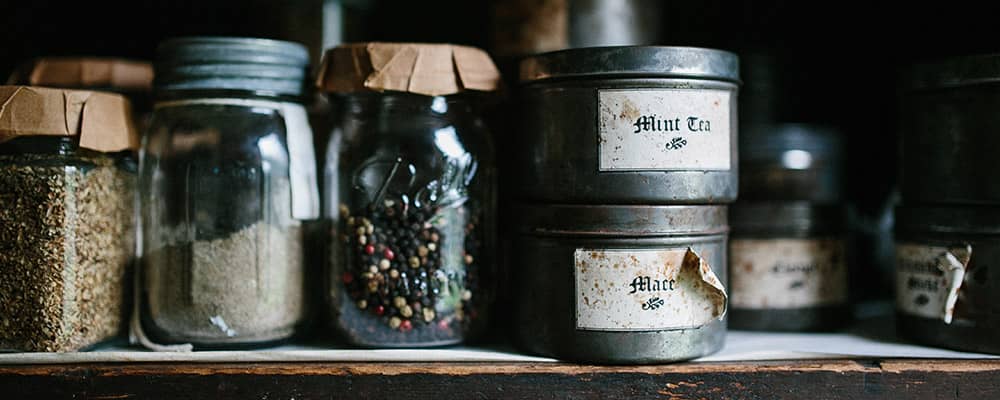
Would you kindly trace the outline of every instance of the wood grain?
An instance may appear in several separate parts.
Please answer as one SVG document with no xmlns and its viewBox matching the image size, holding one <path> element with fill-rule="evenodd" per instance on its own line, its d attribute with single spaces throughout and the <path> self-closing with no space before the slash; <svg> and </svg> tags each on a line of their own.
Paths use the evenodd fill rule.
<svg viewBox="0 0 1000 400">
<path fill-rule="evenodd" d="M 903 398 L 932 399 L 1000 399 L 1000 360 L 959 361 L 955 360 L 823 360 L 740 363 L 707 363 L 628 367 L 521 363 L 486 364 L 482 363 L 284 363 L 184 364 L 92 364 L 25 366 L 0 366 L 0 394 L 9 399 L 34 398 L 135 399 L 157 398 L 272 399 L 386 398 L 398 399 L 449 398 L 635 399 L 654 398 L 681 399 L 889 399 Z"/>
</svg>

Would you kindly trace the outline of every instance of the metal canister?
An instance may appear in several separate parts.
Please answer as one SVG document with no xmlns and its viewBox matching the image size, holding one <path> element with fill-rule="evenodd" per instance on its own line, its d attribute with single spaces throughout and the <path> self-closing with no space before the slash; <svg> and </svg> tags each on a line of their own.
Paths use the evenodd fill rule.
<svg viewBox="0 0 1000 400">
<path fill-rule="evenodd" d="M 733 229 L 730 244 L 730 326 L 735 329 L 793 331 L 830 329 L 843 325 L 850 317 L 844 219 L 845 215 L 842 207 L 834 205 L 823 206 L 801 201 L 793 202 L 738 203 L 731 207 L 730 219 Z"/>
<path fill-rule="evenodd" d="M 1000 343 L 996 339 L 1000 332 L 1000 273 L 995 270 L 1000 262 L 1000 208 L 984 207 L 925 206 L 921 207 L 901 207 L 897 209 L 896 289 L 897 329 L 900 335 L 922 343 L 961 350 L 1000 354 Z"/>
<path fill-rule="evenodd" d="M 517 184 L 514 189 L 522 199 L 558 203 L 627 204 L 725 204 L 735 199 L 737 192 L 737 95 L 739 80 L 738 56 L 725 51 L 682 47 L 602 47 L 566 50 L 542 54 L 525 59 L 520 65 L 522 121 L 514 172 Z"/>
<path fill-rule="evenodd" d="M 837 204 L 844 200 L 843 180 L 844 158 L 843 139 L 838 131 L 827 126 L 807 124 L 756 124 L 744 126 L 743 133 L 740 137 L 740 201 L 806 201 L 816 204 Z"/>
<path fill-rule="evenodd" d="M 1000 146 L 1000 115 L 996 111 L 1000 106 L 1000 54 L 949 59 L 935 63 L 920 65 L 912 69 L 904 84 L 906 93 L 903 97 L 901 129 L 901 195 L 907 202 L 925 204 L 1000 204 L 1000 183 L 981 178 L 1000 175 L 1000 163 L 996 162 L 995 152 Z"/>
<path fill-rule="evenodd" d="M 520 231 L 514 239 L 509 262 L 514 293 L 514 327 L 516 340 L 521 347 L 534 353 L 578 362 L 634 364 L 660 363 L 692 359 L 717 351 L 724 342 L 726 302 L 725 278 L 727 227 L 726 206 L 604 206 L 543 205 L 517 207 Z"/>
</svg>

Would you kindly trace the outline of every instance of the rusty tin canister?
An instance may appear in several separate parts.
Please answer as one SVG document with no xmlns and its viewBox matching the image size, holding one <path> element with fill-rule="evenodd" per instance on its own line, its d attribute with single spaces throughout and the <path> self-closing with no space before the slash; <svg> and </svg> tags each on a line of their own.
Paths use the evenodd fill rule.
<svg viewBox="0 0 1000 400">
<path fill-rule="evenodd" d="M 1000 343 L 996 340 L 1000 332 L 1000 276 L 995 269 L 1000 262 L 1000 207 L 970 207 L 928 206 L 924 207 L 898 207 L 897 212 L 896 245 L 896 292 L 897 330 L 900 335 L 922 343 L 961 350 L 1000 354 Z"/>
<path fill-rule="evenodd" d="M 902 98 L 901 143 L 901 188 L 903 200 L 916 204 L 1000 204 L 1000 183 L 982 178 L 1000 175 L 1000 163 L 996 162 L 996 151 L 1000 146 L 1000 72 L 1000 54 L 956 58 L 917 66 L 910 70 L 904 84 L 904 94 Z"/>
<path fill-rule="evenodd" d="M 845 210 L 839 206 L 823 206 L 800 201 L 795 202 L 737 203 L 730 207 L 730 220 L 733 228 L 730 243 L 729 287 L 730 291 L 730 328 L 737 329 L 783 331 L 823 330 L 836 328 L 845 324 L 850 316 L 845 228 Z"/>
<path fill-rule="evenodd" d="M 623 204 L 723 204 L 735 200 L 737 193 L 737 94 L 739 83 L 738 57 L 732 53 L 710 49 L 679 47 L 599 47 L 557 51 L 529 57 L 521 62 L 519 94 L 522 124 L 514 166 L 515 190 L 522 199 L 558 203 Z"/>
<path fill-rule="evenodd" d="M 717 351 L 724 342 L 726 301 L 725 280 L 727 221 L 726 206 L 599 206 L 542 205 L 517 207 L 520 229 L 514 239 L 509 261 L 513 286 L 514 327 L 517 344 L 530 352 L 562 359 L 588 363 L 646 364 L 679 361 L 700 357 Z"/>
</svg>

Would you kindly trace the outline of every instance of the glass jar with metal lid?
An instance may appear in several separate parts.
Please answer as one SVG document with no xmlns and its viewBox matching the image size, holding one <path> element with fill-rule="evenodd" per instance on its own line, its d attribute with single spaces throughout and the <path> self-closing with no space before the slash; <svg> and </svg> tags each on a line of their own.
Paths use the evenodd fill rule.
<svg viewBox="0 0 1000 400">
<path fill-rule="evenodd" d="M 678 47 L 604 47 L 566 50 L 532 56 L 521 62 L 519 95 L 522 121 L 513 172 L 516 183 L 512 189 L 517 197 L 524 200 L 565 203 L 614 204 L 722 204 L 733 201 L 737 194 L 737 124 L 738 58 L 734 54 L 718 50 Z"/>
<path fill-rule="evenodd" d="M 140 139 L 133 125 L 129 101 L 115 94 L 18 86 L 1 86 L 0 92 L 0 206 L 0 349 L 22 351 L 77 351 L 116 337 L 125 328 L 127 275 L 134 258 L 135 219 L 134 214 L 136 170 L 134 153 Z"/>
<path fill-rule="evenodd" d="M 197 37 L 170 40 L 159 46 L 155 68 L 157 100 L 149 131 L 143 142 L 140 169 L 144 285 L 142 327 L 155 340 L 172 343 L 191 343 L 202 348 L 258 345 L 287 339 L 294 334 L 305 313 L 303 242 L 302 221 L 318 217 L 319 204 L 312 136 L 301 100 L 308 57 L 305 48 L 299 44 L 264 39 Z"/>
<path fill-rule="evenodd" d="M 337 47 L 326 52 L 318 83 L 342 109 L 332 136 L 342 141 L 329 147 L 327 155 L 325 217 L 333 221 L 329 298 L 333 326 L 350 344 L 372 347 L 421 347 L 454 344 L 474 338 L 487 323 L 494 266 L 496 176 L 492 140 L 480 114 L 480 99 L 499 85 L 499 73 L 486 52 L 465 46 L 393 43 L 363 43 Z"/>
</svg>

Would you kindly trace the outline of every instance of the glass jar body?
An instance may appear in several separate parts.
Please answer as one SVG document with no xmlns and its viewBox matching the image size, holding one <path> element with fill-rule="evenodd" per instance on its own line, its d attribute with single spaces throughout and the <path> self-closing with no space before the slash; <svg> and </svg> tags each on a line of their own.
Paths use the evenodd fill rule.
<svg viewBox="0 0 1000 400">
<path fill-rule="evenodd" d="M 314 174 L 295 167 L 296 155 L 307 142 L 308 152 L 313 152 L 308 124 L 292 124 L 305 118 L 303 106 L 280 99 L 233 93 L 199 93 L 158 102 L 143 148 L 140 169 L 143 258 L 143 327 L 153 339 L 168 343 L 188 342 L 200 347 L 235 347 L 263 345 L 292 337 L 305 314 L 301 219 L 311 218 L 308 205 L 317 205 Z"/>
<path fill-rule="evenodd" d="M 110 339 L 120 334 L 125 324 L 129 267 L 134 259 L 135 228 L 134 217 L 136 167 L 133 157 L 122 154 L 107 154 L 78 148 L 74 138 L 54 136 L 32 136 L 19 138 L 0 144 L 0 267 L 0 308 L 4 326 L 0 331 L 0 348 L 24 351 L 77 351 Z"/>
<path fill-rule="evenodd" d="M 332 223 L 329 301 L 334 327 L 350 344 L 369 347 L 423 347 L 455 344 L 475 337 L 484 327 L 493 295 L 495 226 L 495 166 L 491 139 L 472 102 L 466 95 L 435 97 L 398 93 L 339 96 L 341 112 L 327 155 L 325 211 Z"/>
</svg>

